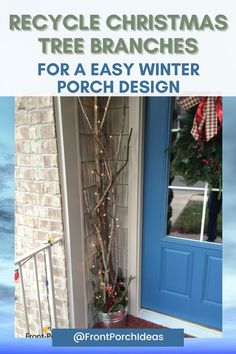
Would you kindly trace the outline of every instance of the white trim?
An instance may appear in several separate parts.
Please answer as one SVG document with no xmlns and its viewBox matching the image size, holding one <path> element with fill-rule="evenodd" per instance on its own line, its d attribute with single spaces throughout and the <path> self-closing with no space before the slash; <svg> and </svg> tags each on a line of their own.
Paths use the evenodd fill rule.
<svg viewBox="0 0 236 354">
<path fill-rule="evenodd" d="M 129 114 L 129 125 L 133 130 L 130 149 L 129 170 L 129 187 L 128 210 L 128 274 L 136 277 L 134 281 L 130 284 L 129 295 L 130 300 L 129 311 L 131 314 L 136 315 L 139 313 L 141 304 L 141 253 L 142 245 L 141 247 L 142 221 L 142 199 L 143 177 L 143 155 L 144 151 L 143 147 L 144 135 L 144 99 L 139 97 L 133 97 L 129 99 L 129 105 L 130 109 Z"/>
<path fill-rule="evenodd" d="M 202 216 L 201 223 L 200 240 L 200 242 L 203 242 L 204 238 L 204 231 L 206 215 L 207 201 L 209 188 L 208 190 L 208 184 L 206 181 L 205 183 L 204 197 L 203 201 Z"/>
<path fill-rule="evenodd" d="M 222 332 L 213 329 L 189 322 L 185 321 L 175 318 L 159 313 L 151 311 L 144 309 L 142 309 L 139 314 L 139 317 L 143 319 L 172 329 L 177 328 L 183 328 L 185 333 L 186 334 L 199 338 L 221 338 L 222 336 Z"/>
<path fill-rule="evenodd" d="M 69 314 L 70 328 L 78 327 L 87 328 L 88 323 L 86 285 L 85 270 L 85 255 L 83 221 L 83 214 L 81 186 L 81 171 L 78 136 L 78 118 L 76 100 L 72 97 L 56 97 L 54 100 L 59 153 L 59 158 L 60 178 L 62 195 L 63 215 L 66 260 L 67 276 L 67 280 L 69 307 Z"/>
<path fill-rule="evenodd" d="M 203 191 L 203 193 L 206 189 L 206 187 L 196 187 L 180 186 L 171 186 L 173 185 L 167 187 L 170 189 L 175 190 L 181 190 L 198 191 Z M 209 188 L 206 190 L 211 191 L 219 191 L 219 189 L 217 188 Z"/>
<path fill-rule="evenodd" d="M 178 240 L 187 240 L 193 242 L 197 242 L 199 245 L 200 241 L 195 239 L 190 239 L 177 236 L 169 235 L 165 236 L 169 238 L 168 239 L 172 238 Z M 208 245 L 209 245 L 209 242 L 204 240 L 201 243 L 201 244 L 204 243 Z M 214 242 L 214 245 L 221 245 L 222 247 L 222 243 L 216 242 Z M 211 243 L 211 247 L 213 246 Z"/>
</svg>

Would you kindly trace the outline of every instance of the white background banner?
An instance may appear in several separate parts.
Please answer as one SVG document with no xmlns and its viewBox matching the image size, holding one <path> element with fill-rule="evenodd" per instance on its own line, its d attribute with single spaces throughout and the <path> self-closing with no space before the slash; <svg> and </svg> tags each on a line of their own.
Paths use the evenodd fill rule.
<svg viewBox="0 0 236 354">
<path fill-rule="evenodd" d="M 195 2 L 183 0 L 156 0 L 138 0 L 134 1 L 120 0 L 116 2 L 102 0 L 98 1 L 87 0 L 82 2 L 69 0 L 64 2 L 43 0 L 36 2 L 29 0 L 8 0 L 1 9 L 0 18 L 0 35 L 1 45 L 0 74 L 1 80 L 0 95 L 76 95 L 80 94 L 91 95 L 118 94 L 129 95 L 226 95 L 231 96 L 236 95 L 235 80 L 236 76 L 235 53 L 236 19 L 235 2 L 231 0 L 217 0 L 213 1 L 199 0 Z M 112 40 L 115 48 L 120 39 L 129 47 L 130 38 L 143 43 L 148 39 L 153 38 L 148 46 L 152 51 L 156 47 L 160 50 L 160 39 L 174 41 L 179 38 L 186 49 L 186 39 L 193 38 L 197 43 L 198 51 L 194 54 L 188 54 L 184 48 L 182 53 L 170 53 L 165 49 L 163 54 L 159 52 L 150 54 L 143 49 L 143 53 L 124 53 L 124 47 L 119 47 L 119 54 L 91 54 L 91 38 L 98 38 L 103 44 L 103 38 L 108 38 Z M 50 54 L 50 43 L 47 44 L 48 54 L 42 53 L 42 43 L 38 38 L 56 38 L 60 40 L 64 38 L 79 38 L 83 44 L 84 53 L 62 54 Z M 52 24 L 48 18 L 50 14 L 54 16 L 60 15 L 74 15 L 77 19 L 82 14 L 84 21 L 84 26 L 90 27 L 90 14 L 99 15 L 99 30 L 87 30 L 81 29 L 69 30 L 64 27 L 61 20 L 58 26 L 58 30 L 53 30 Z M 126 29 L 110 30 L 106 24 L 107 17 L 112 14 L 119 16 L 143 15 L 147 17 L 146 29 L 132 29 L 128 24 Z M 47 28 L 41 32 L 34 28 L 31 21 L 25 25 L 32 30 L 10 30 L 10 15 L 29 15 L 33 17 L 40 14 L 44 15 L 48 20 L 38 19 L 38 25 L 47 24 Z M 201 25 L 205 15 L 209 17 L 213 24 L 213 30 L 208 20 L 201 29 L 186 30 L 179 28 L 181 15 L 191 16 L 196 15 Z M 168 29 L 164 30 L 152 29 L 152 21 L 158 15 L 165 15 Z M 215 26 L 215 19 L 217 15 L 224 15 L 227 19 L 227 30 L 218 30 Z M 140 66 L 148 63 L 155 68 L 154 73 L 141 75 Z M 155 70 L 164 64 L 173 66 L 168 75 L 161 75 Z M 199 67 L 198 74 L 191 73 L 191 63 Z M 53 63 L 58 65 L 59 71 L 55 76 L 57 65 L 51 65 L 51 76 L 47 70 L 47 65 Z M 113 26 L 124 24 L 115 16 L 112 22 Z M 180 15 L 176 17 L 175 28 L 168 15 Z M 62 62 L 67 69 L 62 76 L 60 71 Z M 91 72 L 91 66 L 96 62 L 96 71 Z M 70 27 L 75 21 L 72 16 L 69 22 Z M 38 75 L 39 63 L 43 64 L 40 71 L 41 75 Z M 80 72 L 74 75 L 79 63 Z M 66 47 L 73 51 L 73 43 Z M 121 69 L 114 72 L 114 64 Z M 173 65 L 178 67 L 178 71 L 174 72 Z M 185 76 L 182 63 L 186 65 Z M 171 81 L 175 87 L 171 92 Z M 130 72 L 127 71 L 127 66 L 131 67 Z M 83 23 L 77 20 L 77 25 Z M 94 87 L 90 85 L 95 81 Z M 141 87 L 143 81 L 147 82 Z"/>
</svg>

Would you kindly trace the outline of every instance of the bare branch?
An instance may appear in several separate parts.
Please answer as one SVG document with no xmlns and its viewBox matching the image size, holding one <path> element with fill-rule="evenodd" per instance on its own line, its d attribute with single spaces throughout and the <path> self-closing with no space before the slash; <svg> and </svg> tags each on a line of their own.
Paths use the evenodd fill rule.
<svg viewBox="0 0 236 354">
<path fill-rule="evenodd" d="M 78 97 L 78 101 L 80 105 L 82 112 L 85 118 L 89 128 L 96 141 L 105 155 L 106 155 L 107 160 L 109 161 L 109 155 L 103 143 L 96 134 L 94 130 L 86 113 L 80 97 Z M 109 168 L 109 175 L 111 175 L 111 171 Z M 95 110 L 97 108 L 96 106 Z"/>
<path fill-rule="evenodd" d="M 117 282 L 118 272 L 118 250 L 117 239 L 118 238 L 114 237 L 114 243 L 115 259 L 115 276 L 113 286 L 113 292 L 114 290 Z"/>
<path fill-rule="evenodd" d="M 122 167 L 117 171 L 116 176 L 117 177 L 126 166 L 128 164 L 129 158 L 129 154 L 130 142 L 132 134 L 132 130 L 134 129 L 131 128 L 127 144 L 127 147 L 126 160 Z"/>
<path fill-rule="evenodd" d="M 80 97 L 77 98 L 84 118 L 94 139 L 94 157 L 95 167 L 93 171 L 95 179 L 95 193 L 93 200 L 89 198 L 86 190 L 84 190 L 84 203 L 93 231 L 96 236 L 96 246 L 98 251 L 97 255 L 99 271 L 98 275 L 99 283 L 99 288 L 105 304 L 107 295 L 107 286 L 111 286 L 114 291 L 118 277 L 118 255 L 117 232 L 117 220 L 116 215 L 117 211 L 116 190 L 116 182 L 117 178 L 127 165 L 129 158 L 129 152 L 132 133 L 132 128 L 127 138 L 127 143 L 124 147 L 124 154 L 126 150 L 126 158 L 121 167 L 118 162 L 122 147 L 122 141 L 124 134 L 126 115 L 126 107 L 124 101 L 122 120 L 117 142 L 113 158 L 114 164 L 111 165 L 111 155 L 109 150 L 110 144 L 114 141 L 109 139 L 104 129 L 106 126 L 107 113 L 111 97 L 107 99 L 103 114 L 98 109 L 98 98 L 94 97 L 94 107 L 93 124 L 85 110 Z"/>
<path fill-rule="evenodd" d="M 109 96 L 107 100 L 106 106 L 105 107 L 104 112 L 101 123 L 101 129 L 102 129 L 105 122 L 105 120 L 107 116 L 107 112 L 108 108 L 111 98 L 111 96 Z"/>
<path fill-rule="evenodd" d="M 114 229 L 116 225 L 116 220 L 113 216 L 112 218 L 111 225 L 110 235 L 109 236 L 109 240 L 107 256 L 106 262 L 108 268 L 109 260 L 110 262 L 111 248 L 113 240 L 114 233 Z M 112 202 L 112 214 L 115 215 L 116 211 L 116 203 L 114 189 L 112 191 L 112 197 L 113 195 Z"/>
<path fill-rule="evenodd" d="M 116 174 L 117 170 L 118 159 L 119 157 L 121 147 L 122 137 L 124 132 L 124 128 L 126 117 L 126 105 L 124 104 L 123 114 L 122 119 L 122 124 L 119 136 L 118 144 L 116 154 L 115 163 L 114 174 Z"/>
<path fill-rule="evenodd" d="M 94 208 L 92 212 L 94 215 L 96 211 L 99 207 L 100 207 L 105 198 L 107 197 L 108 193 L 113 185 L 118 176 L 126 166 L 128 164 L 129 158 L 129 154 L 130 142 L 132 134 L 132 128 L 131 128 L 128 140 L 127 147 L 127 153 L 126 160 L 122 167 L 113 175 L 112 179 L 109 183 L 106 189 L 100 199 L 96 206 Z"/>
<path fill-rule="evenodd" d="M 101 249 L 102 259 L 104 269 L 106 278 L 108 279 L 109 275 L 108 274 L 108 270 L 106 264 L 106 253 L 101 235 L 99 228 L 98 228 L 96 223 L 93 218 L 92 214 L 89 208 L 89 204 L 86 191 L 84 189 L 84 198 L 86 209 L 88 213 L 90 220 L 91 223 L 94 228 L 95 231 L 98 238 L 99 244 Z"/>
</svg>

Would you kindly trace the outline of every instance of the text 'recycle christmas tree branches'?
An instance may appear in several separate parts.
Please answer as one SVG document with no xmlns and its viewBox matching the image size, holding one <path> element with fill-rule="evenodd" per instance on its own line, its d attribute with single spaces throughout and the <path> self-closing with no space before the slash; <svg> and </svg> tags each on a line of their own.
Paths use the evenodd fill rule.
<svg viewBox="0 0 236 354">
<path fill-rule="evenodd" d="M 23 31 L 21 32 L 34 31 L 42 32 L 49 31 L 54 31 L 58 34 L 61 30 L 76 33 L 76 31 L 84 33 L 86 32 L 98 33 L 96 37 L 90 38 L 89 50 L 91 54 L 164 54 L 196 54 L 199 50 L 199 44 L 197 39 L 191 36 L 186 38 L 180 37 L 155 37 L 157 36 L 147 37 L 141 36 L 137 37 L 137 33 L 151 32 L 155 34 L 161 33 L 165 31 L 182 32 L 226 31 L 228 28 L 228 18 L 223 14 L 219 14 L 213 17 L 206 14 L 199 16 L 195 14 L 190 15 L 182 14 L 156 14 L 152 15 L 136 14 L 125 15 L 111 14 L 103 19 L 97 14 L 91 14 L 86 16 L 82 14 L 77 15 L 71 14 L 64 15 L 60 14 L 53 15 L 53 14 L 46 15 L 42 14 L 33 15 L 27 14 L 11 14 L 9 17 L 9 29 L 12 31 Z M 80 37 L 68 37 L 64 38 L 54 37 L 42 37 L 36 38 L 40 44 L 41 53 L 45 54 L 83 54 L 87 51 L 86 40 L 84 35 Z M 121 37 L 117 38 L 111 37 L 100 37 L 99 31 L 109 31 L 117 33 L 121 32 Z M 123 34 L 128 31 L 134 33 L 136 37 L 128 37 L 124 38 Z"/>
</svg>

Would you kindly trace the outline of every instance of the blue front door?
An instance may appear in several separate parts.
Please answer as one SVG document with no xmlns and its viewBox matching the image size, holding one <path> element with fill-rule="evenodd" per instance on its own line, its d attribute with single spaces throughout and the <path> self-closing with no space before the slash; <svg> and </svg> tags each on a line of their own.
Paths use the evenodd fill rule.
<svg viewBox="0 0 236 354">
<path fill-rule="evenodd" d="M 167 236 L 169 165 L 169 156 L 167 152 L 170 142 L 170 137 L 173 99 L 166 97 L 151 97 L 146 99 L 145 132 L 144 180 L 143 211 L 143 233 L 142 256 L 142 308 L 158 312 L 214 328 L 221 329 L 222 325 L 222 248 L 221 244 L 194 240 L 178 237 Z M 196 192 L 195 200 L 200 197 Z"/>
</svg>

